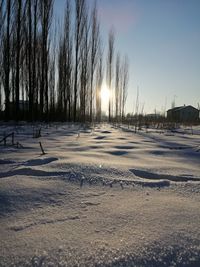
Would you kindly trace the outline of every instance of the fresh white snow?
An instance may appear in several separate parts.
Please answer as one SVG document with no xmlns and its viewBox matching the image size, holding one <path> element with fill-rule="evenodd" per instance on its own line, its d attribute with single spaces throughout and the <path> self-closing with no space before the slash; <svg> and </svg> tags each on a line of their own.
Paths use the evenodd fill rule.
<svg viewBox="0 0 200 267">
<path fill-rule="evenodd" d="M 15 146 L 11 145 L 11 139 L 7 139 L 7 145 L 0 144 L 0 266 L 200 266 L 200 132 L 200 126 L 186 129 L 181 128 L 175 131 L 152 129 L 145 129 L 135 133 L 134 128 L 104 124 L 91 126 L 87 126 L 79 124 L 56 123 L 35 125 L 23 123 L 16 125 L 0 123 L 0 141 L 4 134 L 15 133 Z M 35 130 L 41 129 L 41 138 L 34 138 Z M 42 143 L 45 153 L 43 156 L 38 142 Z"/>
</svg>

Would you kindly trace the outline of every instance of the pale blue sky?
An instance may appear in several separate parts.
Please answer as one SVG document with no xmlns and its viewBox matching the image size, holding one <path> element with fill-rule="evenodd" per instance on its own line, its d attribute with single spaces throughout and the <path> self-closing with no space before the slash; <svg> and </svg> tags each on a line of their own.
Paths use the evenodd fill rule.
<svg viewBox="0 0 200 267">
<path fill-rule="evenodd" d="M 127 105 L 127 112 L 133 112 L 137 93 L 137 87 L 139 87 L 139 98 L 140 106 L 144 105 L 145 113 L 154 112 L 155 108 L 160 112 L 166 105 L 166 109 L 170 108 L 174 97 L 177 105 L 190 104 L 196 107 L 198 102 L 200 102 L 200 0 L 97 0 L 101 23 L 103 39 L 106 53 L 107 37 L 109 29 L 114 26 L 116 34 L 116 39 L 115 50 L 128 55 L 130 63 L 129 76 L 130 76 L 129 83 Z M 59 13 L 64 10 L 64 0 L 55 0 L 56 12 Z M 88 4 L 93 4 L 95 0 L 88 0 Z"/>
</svg>

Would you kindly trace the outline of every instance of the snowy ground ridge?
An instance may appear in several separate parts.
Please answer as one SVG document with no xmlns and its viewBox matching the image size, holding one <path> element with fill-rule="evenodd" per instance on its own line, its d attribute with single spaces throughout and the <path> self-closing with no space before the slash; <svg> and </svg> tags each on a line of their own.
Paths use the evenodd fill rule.
<svg viewBox="0 0 200 267">
<path fill-rule="evenodd" d="M 29 160 L 21 163 L 16 164 L 21 167 L 15 167 L 9 171 L 4 171 L 0 173 L 0 178 L 4 178 L 18 175 L 24 176 L 47 177 L 55 177 L 79 183 L 83 186 L 83 183 L 96 184 L 101 184 L 104 186 L 108 185 L 112 187 L 115 184 L 120 184 L 122 188 L 127 185 L 131 185 L 138 184 L 145 186 L 159 186 L 157 187 L 165 186 L 169 186 L 171 182 L 200 182 L 200 177 L 195 177 L 191 175 L 172 175 L 155 173 L 150 170 L 134 169 L 125 170 L 114 168 L 106 168 L 100 165 L 100 166 L 77 164 L 65 164 L 64 168 L 62 164 L 57 163 L 56 167 L 54 172 L 52 167 L 51 170 L 43 170 L 35 168 L 38 166 L 46 165 L 52 162 L 57 161 L 59 162 L 58 158 L 50 157 L 42 157 L 38 159 Z M 0 164 L 8 165 L 16 163 L 13 161 L 1 160 Z M 55 171 L 58 169 L 64 169 L 68 171 Z M 34 168 L 26 167 L 27 166 L 34 166 Z"/>
</svg>

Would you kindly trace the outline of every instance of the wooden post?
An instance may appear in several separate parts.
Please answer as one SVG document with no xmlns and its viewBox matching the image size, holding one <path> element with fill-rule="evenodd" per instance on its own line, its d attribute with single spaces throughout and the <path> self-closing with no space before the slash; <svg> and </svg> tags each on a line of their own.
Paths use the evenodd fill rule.
<svg viewBox="0 0 200 267">
<path fill-rule="evenodd" d="M 43 148 L 41 142 L 39 142 L 42 153 L 44 156 L 45 153 Z"/>
</svg>

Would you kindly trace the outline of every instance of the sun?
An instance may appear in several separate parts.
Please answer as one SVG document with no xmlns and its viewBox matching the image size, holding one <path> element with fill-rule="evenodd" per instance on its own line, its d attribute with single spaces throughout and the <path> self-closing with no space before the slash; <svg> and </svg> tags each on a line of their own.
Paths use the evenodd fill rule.
<svg viewBox="0 0 200 267">
<path fill-rule="evenodd" d="M 110 91 L 106 85 L 103 85 L 101 89 L 101 99 L 102 107 L 105 108 L 108 106 L 110 95 Z"/>
</svg>

